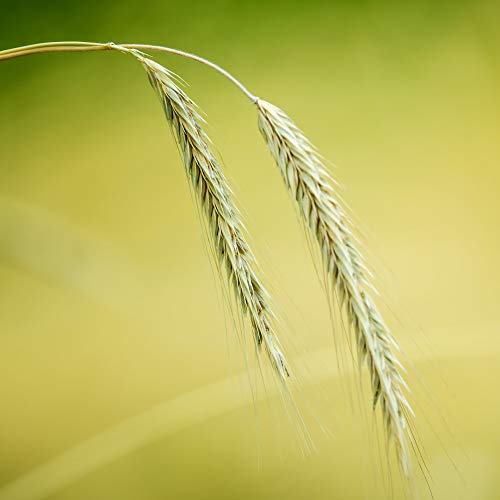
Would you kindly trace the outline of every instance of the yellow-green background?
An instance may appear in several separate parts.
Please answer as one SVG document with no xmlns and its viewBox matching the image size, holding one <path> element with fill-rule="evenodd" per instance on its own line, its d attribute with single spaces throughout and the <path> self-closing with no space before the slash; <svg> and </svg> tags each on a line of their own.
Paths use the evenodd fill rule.
<svg viewBox="0 0 500 500">
<path fill-rule="evenodd" d="M 388 498 L 387 472 L 382 470 L 369 409 L 360 414 L 357 383 L 338 376 L 327 304 L 318 284 L 308 248 L 276 168 L 257 130 L 255 109 L 234 86 L 208 68 L 170 55 L 157 58 L 190 83 L 189 93 L 207 113 L 210 132 L 220 152 L 281 316 L 280 335 L 291 344 L 290 356 L 307 359 L 298 398 L 318 451 L 303 458 L 297 437 L 279 400 L 253 405 L 245 373 L 242 351 L 217 298 L 218 282 L 213 276 L 180 160 L 157 101 L 139 65 L 121 54 L 105 53 L 39 55 L 0 63 L 0 485 L 16 482 L 25 498 L 44 498 L 47 485 L 52 499 L 310 499 Z M 344 196 L 360 219 L 367 249 L 381 271 L 381 287 L 396 316 L 388 319 L 406 354 L 421 437 L 436 499 L 495 499 L 500 497 L 500 319 L 499 215 L 500 205 L 500 9 L 496 1 L 420 2 L 268 2 L 194 1 L 105 2 L 3 2 L 0 11 L 0 49 L 41 41 L 72 40 L 157 43 L 195 52 L 225 66 L 259 95 L 286 109 L 327 157 L 339 166 L 334 175 L 345 187 Z M 417 470 L 416 487 L 424 499 L 430 497 Z M 77 455 L 50 460 L 84 442 Z M 24 476 L 47 462 L 35 482 Z M 403 497 L 393 469 L 394 498 Z M 15 494 L 0 487 L 1 499 Z"/>
</svg>

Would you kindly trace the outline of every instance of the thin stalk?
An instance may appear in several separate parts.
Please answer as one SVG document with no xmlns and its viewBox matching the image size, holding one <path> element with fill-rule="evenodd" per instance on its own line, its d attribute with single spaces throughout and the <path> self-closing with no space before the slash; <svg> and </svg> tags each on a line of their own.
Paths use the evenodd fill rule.
<svg viewBox="0 0 500 500">
<path fill-rule="evenodd" d="M 25 52 L 34 53 L 39 52 L 39 49 L 49 48 L 68 47 L 100 47 L 95 50 L 106 50 L 111 48 L 106 46 L 107 44 L 92 42 L 70 41 L 65 41 L 61 42 L 47 42 L 27 45 L 1 51 L 0 50 L 0 55 L 4 56 L 2 55 L 17 53 L 22 53 L 12 57 L 16 57 L 24 55 L 29 55 Z"/>
<path fill-rule="evenodd" d="M 258 97 L 254 95 L 238 80 L 232 75 L 218 65 L 206 59 L 191 53 L 172 48 L 162 46 L 146 44 L 123 44 L 70 41 L 62 42 L 51 42 L 28 45 L 1 51 L 0 52 L 0 61 L 34 54 L 52 52 L 76 52 L 87 51 L 110 50 L 119 50 L 123 48 L 135 50 L 147 50 L 164 52 L 181 56 L 201 63 L 213 69 L 221 74 L 230 81 L 244 93 L 251 102 L 255 103 L 258 101 Z"/>
</svg>

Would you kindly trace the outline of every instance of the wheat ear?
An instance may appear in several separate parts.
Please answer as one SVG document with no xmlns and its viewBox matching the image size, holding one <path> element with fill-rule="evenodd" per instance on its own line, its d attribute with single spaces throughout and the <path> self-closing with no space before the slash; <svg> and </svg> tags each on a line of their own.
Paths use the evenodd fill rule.
<svg viewBox="0 0 500 500">
<path fill-rule="evenodd" d="M 412 412 L 403 391 L 406 385 L 401 375 L 402 367 L 392 351 L 399 349 L 370 295 L 369 273 L 356 246 L 349 218 L 339 201 L 334 186 L 334 181 L 328 173 L 323 160 L 315 148 L 284 111 L 265 101 L 259 99 L 256 103 L 258 110 L 258 126 L 280 170 L 285 183 L 297 205 L 306 225 L 318 243 L 329 285 L 337 293 L 341 309 L 344 305 L 349 322 L 356 339 L 360 364 L 366 359 L 371 378 L 373 394 L 373 408 L 379 400 L 388 437 L 394 439 L 399 460 L 405 474 L 409 476 L 410 464 L 407 441 L 412 438 L 407 425 L 407 413 Z"/>
<path fill-rule="evenodd" d="M 273 313 L 269 303 L 269 296 L 256 272 L 256 264 L 250 248 L 246 241 L 240 215 L 233 202 L 230 188 L 210 147 L 211 142 L 203 128 L 204 119 L 200 115 L 195 104 L 175 82 L 176 76 L 164 67 L 138 52 L 116 48 L 132 54 L 143 64 L 151 83 L 163 105 L 166 117 L 180 148 L 189 182 L 209 227 L 209 237 L 213 245 L 219 270 L 226 269 L 227 277 L 243 314 L 249 317 L 256 346 L 260 348 L 263 344 L 273 368 L 284 384 L 289 374 L 287 365 L 278 340 L 272 326 Z"/>
<path fill-rule="evenodd" d="M 163 104 L 166 115 L 182 152 L 187 174 L 211 230 L 210 234 L 218 260 L 219 271 L 226 267 L 228 280 L 234 287 L 235 295 L 244 315 L 249 314 L 257 347 L 264 344 L 272 365 L 285 383 L 288 370 L 270 321 L 273 316 L 268 303 L 268 295 L 254 272 L 255 263 L 249 248 L 244 239 L 239 215 L 231 199 L 230 190 L 209 147 L 210 142 L 202 127 L 203 120 L 200 116 L 195 105 L 175 83 L 173 74 L 137 50 L 155 50 L 172 53 L 198 61 L 214 69 L 230 80 L 257 106 L 259 114 L 259 127 L 282 173 L 285 182 L 295 200 L 306 225 L 319 245 L 330 290 L 335 291 L 346 312 L 357 342 L 360 365 L 366 358 L 371 377 L 374 408 L 379 400 L 389 440 L 394 439 L 399 460 L 405 474 L 409 476 L 411 465 L 408 450 L 408 442 L 415 445 L 406 416 L 413 413 L 404 393 L 406 385 L 400 373 L 404 369 L 392 351 L 399 349 L 369 293 L 373 288 L 369 280 L 370 275 L 356 246 L 351 223 L 336 194 L 333 180 L 330 176 L 319 153 L 289 117 L 279 108 L 258 98 L 223 68 L 201 57 L 175 49 L 155 45 L 76 42 L 42 43 L 0 51 L 0 61 L 37 53 L 103 50 L 117 50 L 132 54 L 142 62 Z"/>
</svg>

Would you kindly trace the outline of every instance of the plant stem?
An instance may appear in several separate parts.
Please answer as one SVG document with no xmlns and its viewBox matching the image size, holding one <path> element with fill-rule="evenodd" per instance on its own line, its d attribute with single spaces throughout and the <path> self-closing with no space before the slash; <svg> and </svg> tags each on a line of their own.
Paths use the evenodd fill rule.
<svg viewBox="0 0 500 500">
<path fill-rule="evenodd" d="M 196 55 L 176 49 L 162 46 L 145 44 L 125 44 L 103 43 L 72 41 L 65 41 L 63 42 L 51 42 L 28 45 L 11 49 L 0 51 L 0 61 L 29 55 L 48 52 L 73 52 L 107 50 L 120 50 L 120 48 L 134 50 L 148 50 L 164 52 L 173 54 L 188 58 L 201 63 L 215 70 L 231 81 L 235 85 L 245 94 L 250 101 L 256 103 L 259 98 L 254 95 L 238 80 L 228 72 L 216 64 L 206 59 Z"/>
</svg>

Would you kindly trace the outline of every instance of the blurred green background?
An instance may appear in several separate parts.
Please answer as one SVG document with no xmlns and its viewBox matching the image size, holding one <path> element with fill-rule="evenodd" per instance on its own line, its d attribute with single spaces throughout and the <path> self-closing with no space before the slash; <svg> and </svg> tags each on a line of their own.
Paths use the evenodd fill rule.
<svg viewBox="0 0 500 500">
<path fill-rule="evenodd" d="M 348 374 L 339 377 L 328 310 L 306 243 L 277 170 L 257 130 L 255 110 L 238 90 L 210 69 L 172 55 L 156 58 L 190 83 L 189 95 L 207 112 L 210 133 L 220 151 L 281 316 L 280 334 L 291 346 L 291 357 L 302 358 L 303 385 L 297 396 L 318 451 L 304 458 L 294 428 L 268 381 L 270 401 L 253 404 L 240 347 L 220 301 L 181 163 L 158 103 L 139 65 L 119 53 L 43 54 L 0 63 L 0 399 L 0 498 L 68 499 L 373 498 L 404 497 L 394 467 L 390 477 L 376 446 L 382 434 L 355 400 L 370 398 Z M 500 169 L 500 6 L 497 1 L 419 2 L 358 1 L 264 2 L 158 2 L 2 2 L 0 20 L 0 49 L 44 41 L 71 40 L 155 43 L 192 51 L 224 66 L 258 95 L 286 109 L 337 168 L 334 175 L 345 187 L 344 196 L 360 219 L 367 248 L 381 272 L 381 287 L 394 313 L 387 318 L 406 354 L 420 434 L 436 499 L 496 499 L 500 497 L 500 393 L 499 249 Z M 424 499 L 430 496 L 417 468 L 415 486 Z"/>
</svg>

